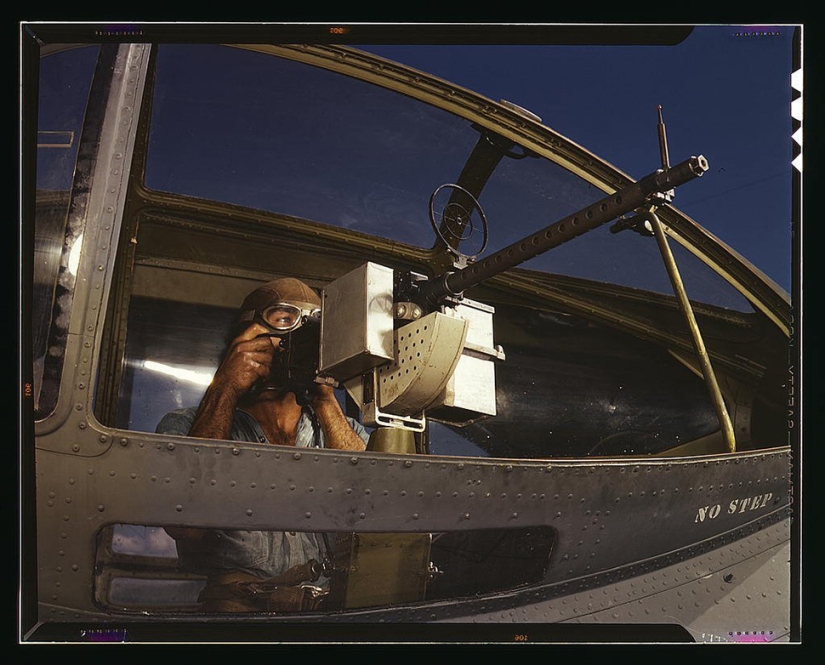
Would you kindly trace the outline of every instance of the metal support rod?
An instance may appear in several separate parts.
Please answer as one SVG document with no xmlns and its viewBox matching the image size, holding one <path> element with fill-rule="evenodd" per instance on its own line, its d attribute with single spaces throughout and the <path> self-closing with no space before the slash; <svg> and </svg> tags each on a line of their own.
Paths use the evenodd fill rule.
<svg viewBox="0 0 825 665">
<path fill-rule="evenodd" d="M 665 266 L 689 328 L 692 338 L 694 347 L 699 357 L 702 372 L 717 414 L 729 452 L 736 452 L 734 429 L 725 404 L 697 322 L 690 303 L 675 260 L 671 251 L 661 222 L 652 208 L 647 214 L 664 261 Z"/>
</svg>

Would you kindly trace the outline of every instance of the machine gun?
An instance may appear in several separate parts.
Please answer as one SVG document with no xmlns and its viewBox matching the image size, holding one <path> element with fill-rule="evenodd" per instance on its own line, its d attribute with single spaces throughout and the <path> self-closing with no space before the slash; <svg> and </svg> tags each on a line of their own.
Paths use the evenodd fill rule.
<svg viewBox="0 0 825 665">
<path fill-rule="evenodd" d="M 366 425 L 424 431 L 427 416 L 455 424 L 466 424 L 478 418 L 496 414 L 494 361 L 505 359 L 504 351 L 493 343 L 493 307 L 464 298 L 465 291 L 513 267 L 618 218 L 614 231 L 633 227 L 623 216 L 669 201 L 676 188 L 704 174 L 709 165 L 703 156 L 693 157 L 670 168 L 663 151 L 662 168 L 583 209 L 479 261 L 453 250 L 457 258 L 452 268 L 433 278 L 367 263 L 328 285 L 324 291 L 318 380 L 344 386 L 361 411 L 362 420 Z M 468 216 L 465 203 L 478 210 L 483 220 L 486 246 L 486 218 L 472 193 L 453 184 L 440 186 L 454 191 L 451 205 L 460 200 L 463 213 L 452 213 L 451 222 L 463 228 Z M 438 233 L 433 214 L 433 201 L 431 197 L 430 217 Z"/>
</svg>

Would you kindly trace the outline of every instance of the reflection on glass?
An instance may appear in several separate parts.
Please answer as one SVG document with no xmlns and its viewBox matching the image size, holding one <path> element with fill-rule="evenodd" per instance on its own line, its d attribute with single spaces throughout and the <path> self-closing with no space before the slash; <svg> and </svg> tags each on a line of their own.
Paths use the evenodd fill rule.
<svg viewBox="0 0 825 665">
<path fill-rule="evenodd" d="M 143 360 L 143 368 L 152 372 L 171 377 L 200 386 L 208 386 L 212 379 L 213 373 L 209 372 L 199 371 L 183 367 L 170 365 L 152 360 Z"/>
<path fill-rule="evenodd" d="M 222 355 L 228 332 L 235 315 L 235 310 L 149 298 L 133 297 L 130 302 L 124 376 L 120 386 L 117 419 L 118 426 L 135 430 L 153 432 L 163 416 L 174 410 L 198 405 Z"/>
<path fill-rule="evenodd" d="M 69 253 L 68 268 L 69 271 L 73 276 L 77 274 L 83 243 L 83 234 L 81 233 L 73 242 Z"/>
</svg>

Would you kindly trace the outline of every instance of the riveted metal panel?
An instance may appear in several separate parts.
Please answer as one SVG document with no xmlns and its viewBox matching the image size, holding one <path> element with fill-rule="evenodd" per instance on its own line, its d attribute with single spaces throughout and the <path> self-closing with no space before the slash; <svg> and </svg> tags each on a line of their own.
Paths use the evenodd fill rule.
<svg viewBox="0 0 825 665">
<path fill-rule="evenodd" d="M 424 533 L 547 525 L 558 533 L 544 585 L 572 584 L 574 579 L 591 586 L 597 578 L 628 567 L 669 565 L 690 554 L 690 547 L 736 537 L 738 531 L 761 528 L 786 514 L 790 503 L 787 453 L 782 451 L 679 461 L 641 460 L 592 463 L 517 462 L 505 460 L 466 460 L 431 456 L 298 450 L 276 446 L 225 443 L 148 435 L 139 439 L 124 439 L 97 459 L 43 452 L 38 457 L 38 504 L 44 506 L 37 527 L 42 548 L 41 583 L 57 603 L 77 603 L 91 585 L 93 541 L 100 527 L 114 523 L 367 533 Z M 473 603 L 457 602 L 451 611 L 474 614 Z M 76 609 L 91 611 L 91 599 Z"/>
</svg>

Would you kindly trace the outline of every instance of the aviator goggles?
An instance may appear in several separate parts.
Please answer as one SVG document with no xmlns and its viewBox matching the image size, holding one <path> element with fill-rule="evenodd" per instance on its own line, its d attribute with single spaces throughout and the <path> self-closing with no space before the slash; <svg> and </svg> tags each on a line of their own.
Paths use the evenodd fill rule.
<svg viewBox="0 0 825 665">
<path fill-rule="evenodd" d="M 288 303 L 276 303 L 263 308 L 245 312 L 240 316 L 240 321 L 251 321 L 259 323 L 276 333 L 285 334 L 296 330 L 306 323 L 320 323 L 321 308 L 306 308 Z"/>
</svg>

